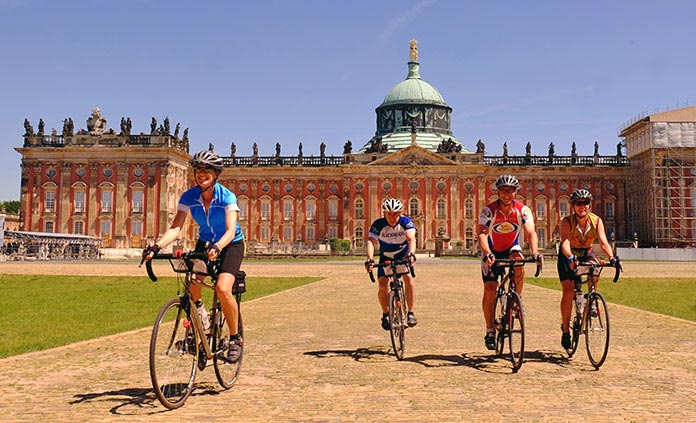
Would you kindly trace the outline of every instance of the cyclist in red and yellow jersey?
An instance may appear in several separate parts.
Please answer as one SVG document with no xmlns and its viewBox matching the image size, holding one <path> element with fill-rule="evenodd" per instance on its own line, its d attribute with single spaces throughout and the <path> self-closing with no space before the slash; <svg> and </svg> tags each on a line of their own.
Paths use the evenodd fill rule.
<svg viewBox="0 0 696 423">
<path fill-rule="evenodd" d="M 591 193 L 585 189 L 577 189 L 571 195 L 570 200 L 574 212 L 562 220 L 560 231 L 561 243 L 557 266 L 560 281 L 562 285 L 563 293 L 560 306 L 562 322 L 562 333 L 561 344 L 564 349 L 569 349 L 571 345 L 571 339 L 569 329 L 569 324 L 572 311 L 572 303 L 574 292 L 575 266 L 578 261 L 592 261 L 604 264 L 604 260 L 600 260 L 594 252 L 592 247 L 595 241 L 599 242 L 600 247 L 605 254 L 613 260 L 613 252 L 605 234 L 605 229 L 602 219 L 594 213 L 590 212 L 592 197 Z M 595 276 L 595 285 L 598 280 Z"/>
<path fill-rule="evenodd" d="M 493 272 L 492 267 L 496 259 L 524 259 L 521 243 L 523 232 L 528 241 L 533 258 L 540 263 L 544 258 L 538 253 L 538 239 L 531 210 L 525 205 L 515 199 L 520 186 L 518 179 L 512 175 L 500 175 L 495 183 L 499 198 L 482 209 L 479 219 L 476 232 L 482 256 L 482 276 L 484 284 L 484 291 L 482 301 L 482 306 L 486 328 L 486 333 L 484 340 L 487 349 L 494 350 L 496 346 L 494 322 L 495 306 L 498 286 L 497 279 Z M 524 280 L 524 270 L 522 266 L 515 273 L 515 280 L 517 292 L 521 294 Z"/>
</svg>

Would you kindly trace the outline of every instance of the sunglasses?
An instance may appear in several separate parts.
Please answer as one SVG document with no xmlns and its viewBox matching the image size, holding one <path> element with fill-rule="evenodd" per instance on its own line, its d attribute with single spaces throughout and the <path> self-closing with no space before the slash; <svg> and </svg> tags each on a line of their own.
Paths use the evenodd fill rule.
<svg viewBox="0 0 696 423">
<path fill-rule="evenodd" d="M 193 170 L 197 173 L 199 173 L 212 174 L 216 172 L 216 170 L 212 168 L 208 167 L 197 167 Z"/>
<path fill-rule="evenodd" d="M 587 206 L 591 203 L 588 201 L 576 201 L 575 204 L 577 206 Z"/>
</svg>

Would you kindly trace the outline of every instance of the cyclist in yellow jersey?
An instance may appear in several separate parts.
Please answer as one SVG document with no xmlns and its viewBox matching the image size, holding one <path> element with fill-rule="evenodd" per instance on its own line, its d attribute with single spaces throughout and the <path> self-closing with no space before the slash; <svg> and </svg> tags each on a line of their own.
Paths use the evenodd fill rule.
<svg viewBox="0 0 696 423">
<path fill-rule="evenodd" d="M 598 258 L 592 248 L 594 242 L 598 240 L 601 250 L 613 261 L 613 252 L 605 234 L 605 229 L 602 219 L 594 213 L 590 212 L 592 197 L 591 193 L 585 189 L 577 189 L 571 195 L 570 200 L 572 205 L 573 213 L 561 220 L 560 231 L 561 243 L 558 258 L 557 268 L 563 291 L 560 307 L 562 322 L 562 333 L 561 344 L 564 349 L 571 348 L 571 339 L 569 329 L 569 324 L 572 311 L 572 303 L 574 292 L 574 285 L 576 262 L 581 261 L 592 261 L 604 264 L 604 260 Z M 595 285 L 598 280 L 595 276 Z"/>
</svg>

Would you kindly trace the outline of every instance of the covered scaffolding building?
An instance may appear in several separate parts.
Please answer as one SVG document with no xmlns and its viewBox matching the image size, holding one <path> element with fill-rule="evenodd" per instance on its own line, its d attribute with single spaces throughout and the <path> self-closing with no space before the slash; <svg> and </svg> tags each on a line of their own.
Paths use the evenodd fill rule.
<svg viewBox="0 0 696 423">
<path fill-rule="evenodd" d="M 628 207 L 629 220 L 634 227 L 633 231 L 648 245 L 663 247 L 696 247 L 696 106 L 683 108 L 639 117 L 625 125 L 620 134 L 624 138 L 628 157 L 631 163 L 630 170 L 630 182 L 627 186 L 627 196 L 632 199 Z"/>
<path fill-rule="evenodd" d="M 103 240 L 97 237 L 83 235 L 40 232 L 4 231 L 4 258 L 10 260 L 55 260 L 78 259 L 98 259 Z"/>
</svg>

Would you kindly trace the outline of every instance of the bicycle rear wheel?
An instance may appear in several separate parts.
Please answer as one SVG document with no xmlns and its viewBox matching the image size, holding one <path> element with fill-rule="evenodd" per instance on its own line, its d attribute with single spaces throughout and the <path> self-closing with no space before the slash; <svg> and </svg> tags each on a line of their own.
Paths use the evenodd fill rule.
<svg viewBox="0 0 696 423">
<path fill-rule="evenodd" d="M 609 316 L 605 300 L 601 294 L 597 292 L 593 292 L 588 297 L 588 301 L 587 308 L 585 312 L 586 317 L 585 334 L 588 357 L 592 365 L 597 369 L 604 363 L 609 349 L 610 333 Z"/>
<path fill-rule="evenodd" d="M 229 343 L 230 332 L 225 318 L 221 310 L 217 310 L 221 318 L 215 334 L 215 345 L 213 346 L 215 353 L 213 361 L 216 377 L 221 386 L 226 389 L 230 389 L 235 383 L 241 370 L 244 348 L 241 344 L 241 353 L 239 359 L 234 363 L 230 363 L 226 358 L 227 350 Z M 244 340 L 243 331 L 243 326 L 241 309 L 238 301 L 238 333 Z"/>
<path fill-rule="evenodd" d="M 507 306 L 507 296 L 503 297 L 498 295 L 496 300 L 495 311 L 494 326 L 496 330 L 496 355 L 500 357 L 503 353 L 505 342 L 508 332 L 508 323 L 505 317 Z"/>
<path fill-rule="evenodd" d="M 151 336 L 149 356 L 150 374 L 153 388 L 158 399 L 167 409 L 175 409 L 181 407 L 192 392 L 197 369 L 197 361 L 198 357 L 195 332 L 183 306 L 180 298 L 175 298 L 164 305 L 157 316 Z"/>
<path fill-rule="evenodd" d="M 398 293 L 391 289 L 389 296 L 389 311 L 390 333 L 391 340 L 394 352 L 398 360 L 403 360 L 405 347 L 405 334 L 406 316 L 404 294 L 403 287 L 400 287 Z"/>
<path fill-rule="evenodd" d="M 521 366 L 524 358 L 525 336 L 524 317 L 521 299 L 516 292 L 512 292 L 509 298 L 507 310 L 508 332 L 508 341 L 510 356 L 513 367 L 513 372 L 517 372 Z"/>
</svg>

